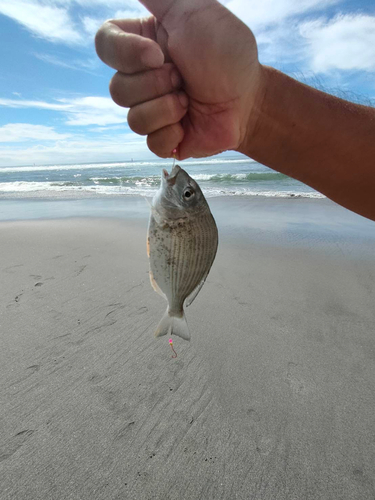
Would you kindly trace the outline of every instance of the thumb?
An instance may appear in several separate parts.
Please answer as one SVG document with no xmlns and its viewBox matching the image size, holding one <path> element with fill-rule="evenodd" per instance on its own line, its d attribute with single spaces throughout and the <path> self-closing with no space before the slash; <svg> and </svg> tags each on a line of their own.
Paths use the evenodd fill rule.
<svg viewBox="0 0 375 500">
<path fill-rule="evenodd" d="M 190 13 L 194 12 L 216 2 L 216 0 L 139 0 L 155 17 L 167 30 L 170 27 L 176 27 L 176 23 L 181 20 L 182 17 L 188 17 Z"/>
</svg>

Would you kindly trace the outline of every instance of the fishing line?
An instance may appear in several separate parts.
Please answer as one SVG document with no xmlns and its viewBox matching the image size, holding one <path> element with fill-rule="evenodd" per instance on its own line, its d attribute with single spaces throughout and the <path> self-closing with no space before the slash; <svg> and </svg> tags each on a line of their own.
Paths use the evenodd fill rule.
<svg viewBox="0 0 375 500">
<path fill-rule="evenodd" d="M 173 158 L 173 162 L 172 171 L 174 167 L 175 167 L 176 159 L 177 148 L 175 148 L 175 150 L 174 148 L 172 152 Z"/>
<path fill-rule="evenodd" d="M 169 340 L 169 343 L 171 347 L 173 354 L 172 353 L 172 358 L 176 358 L 177 356 L 177 354 L 173 346 L 173 341 L 171 337 Z"/>
</svg>

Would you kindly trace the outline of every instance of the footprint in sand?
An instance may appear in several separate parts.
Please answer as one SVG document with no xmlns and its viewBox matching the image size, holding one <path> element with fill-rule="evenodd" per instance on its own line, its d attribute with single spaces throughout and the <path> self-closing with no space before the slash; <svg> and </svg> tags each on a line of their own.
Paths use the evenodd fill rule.
<svg viewBox="0 0 375 500">
<path fill-rule="evenodd" d="M 116 389 L 104 388 L 96 384 L 95 383 L 94 391 L 99 395 L 104 407 L 111 412 L 122 417 L 122 418 L 127 419 L 131 416 L 130 408 L 129 408 L 127 403 L 125 402 L 121 391 Z"/>
<path fill-rule="evenodd" d="M 262 436 L 257 444 L 256 450 L 263 456 L 267 456 L 271 453 L 275 446 L 275 441 L 270 437 Z"/>
<path fill-rule="evenodd" d="M 260 421 L 260 417 L 257 411 L 251 408 L 246 411 L 250 424 L 251 423 L 256 424 Z"/>
<path fill-rule="evenodd" d="M 270 436 L 265 434 L 262 424 L 261 420 L 261 416 L 254 408 L 250 408 L 246 410 L 247 420 L 251 427 L 253 432 L 255 445 L 256 445 L 256 450 L 259 454 L 264 456 L 268 456 L 274 448 L 275 444 L 274 439 Z"/>
<path fill-rule="evenodd" d="M 19 302 L 24 292 L 22 291 L 17 295 L 16 295 L 13 301 L 9 303 L 9 304 L 5 307 L 10 308 L 17 305 Z"/>
<path fill-rule="evenodd" d="M 303 365 L 293 362 L 289 362 L 287 368 L 286 381 L 288 384 L 292 393 L 296 396 L 303 396 L 315 390 L 316 385 L 309 370 Z"/>
<path fill-rule="evenodd" d="M 9 267 L 3 269 L 3 272 L 9 274 L 14 274 L 16 272 L 16 268 L 23 267 L 23 264 L 20 264 L 18 265 L 9 266 Z"/>
<path fill-rule="evenodd" d="M 39 371 L 40 367 L 40 365 L 39 365 L 35 364 L 37 365 L 32 365 L 26 368 L 28 371 L 29 369 L 29 375 L 33 374 L 34 373 Z"/>
<path fill-rule="evenodd" d="M 91 374 L 88 379 L 89 381 L 90 382 L 94 384 L 98 384 L 107 379 L 107 377 L 106 375 L 95 372 Z"/>
<path fill-rule="evenodd" d="M 127 307 L 127 305 L 119 303 L 115 303 L 117 304 L 111 304 L 106 307 L 114 307 L 114 309 L 113 309 L 106 314 L 105 317 L 106 318 L 113 314 L 117 311 L 121 310 Z"/>
<path fill-rule="evenodd" d="M 0 446 L 0 462 L 9 458 L 31 437 L 35 430 L 25 430 L 18 433 L 6 442 Z"/>
<path fill-rule="evenodd" d="M 88 265 L 83 265 L 79 266 L 78 270 L 76 270 L 75 278 L 76 277 L 77 277 L 84 271 L 87 266 Z"/>
<path fill-rule="evenodd" d="M 116 432 L 114 436 L 114 441 L 116 442 L 120 439 L 129 437 L 129 433 L 134 427 L 135 421 L 129 421 Z"/>
<path fill-rule="evenodd" d="M 148 310 L 149 309 L 145 306 L 144 306 L 132 312 L 127 316 L 131 317 L 143 314 L 147 312 Z"/>
<path fill-rule="evenodd" d="M 36 275 L 32 274 L 28 276 L 30 276 L 30 277 L 35 279 L 38 280 L 42 279 L 42 276 L 40 275 Z"/>
</svg>

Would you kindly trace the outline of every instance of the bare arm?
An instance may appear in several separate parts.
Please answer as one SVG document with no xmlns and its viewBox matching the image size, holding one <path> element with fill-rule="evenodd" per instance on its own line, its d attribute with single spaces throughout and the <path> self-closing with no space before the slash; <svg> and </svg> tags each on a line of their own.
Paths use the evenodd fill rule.
<svg viewBox="0 0 375 500">
<path fill-rule="evenodd" d="M 216 0 L 141 0 L 154 15 L 147 19 L 107 21 L 100 29 L 96 38 L 96 46 L 99 57 L 106 63 L 117 70 L 110 84 L 111 97 L 121 106 L 130 107 L 128 122 L 131 129 L 147 138 L 149 149 L 161 157 L 170 157 L 173 149 L 178 148 L 178 159 L 209 156 L 225 150 L 237 150 L 272 168 L 299 180 L 323 193 L 336 202 L 364 216 L 375 220 L 375 110 L 344 101 L 304 85 L 273 69 L 261 65 L 258 60 L 256 41 L 251 31 L 237 18 Z"/>
<path fill-rule="evenodd" d="M 237 150 L 272 168 L 297 179 L 314 188 L 341 205 L 368 218 L 375 220 L 375 109 L 351 103 L 304 85 L 271 68 L 264 67 L 264 96 L 258 110 L 258 116 L 255 129 L 252 118 L 251 130 Z"/>
</svg>

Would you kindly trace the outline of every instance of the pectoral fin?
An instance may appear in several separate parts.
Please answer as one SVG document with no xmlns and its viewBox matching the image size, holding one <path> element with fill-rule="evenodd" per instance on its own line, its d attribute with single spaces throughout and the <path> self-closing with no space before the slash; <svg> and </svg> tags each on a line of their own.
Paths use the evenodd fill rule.
<svg viewBox="0 0 375 500">
<path fill-rule="evenodd" d="M 149 271 L 150 281 L 151 285 L 154 290 L 155 291 L 165 299 L 167 300 L 167 299 L 166 295 L 162 291 L 156 282 L 153 275 L 153 274 L 151 270 Z"/>
</svg>

